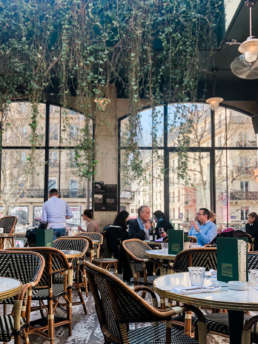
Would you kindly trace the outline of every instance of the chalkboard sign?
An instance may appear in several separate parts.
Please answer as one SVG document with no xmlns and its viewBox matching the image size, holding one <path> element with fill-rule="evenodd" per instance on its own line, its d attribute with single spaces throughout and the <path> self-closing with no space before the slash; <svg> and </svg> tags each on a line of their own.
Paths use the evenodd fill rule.
<svg viewBox="0 0 258 344">
<path fill-rule="evenodd" d="M 95 211 L 117 211 L 117 185 L 115 184 L 105 184 L 102 182 L 95 182 L 94 185 L 94 207 Z"/>
</svg>

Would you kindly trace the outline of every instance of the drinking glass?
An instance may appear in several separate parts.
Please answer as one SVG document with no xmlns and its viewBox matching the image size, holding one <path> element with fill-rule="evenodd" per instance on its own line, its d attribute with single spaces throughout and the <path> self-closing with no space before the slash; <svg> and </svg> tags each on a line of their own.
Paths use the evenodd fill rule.
<svg viewBox="0 0 258 344">
<path fill-rule="evenodd" d="M 191 283 L 191 286 L 202 287 L 204 282 L 205 274 L 205 268 L 203 267 L 188 267 L 189 275 Z"/>
<path fill-rule="evenodd" d="M 164 251 L 168 250 L 168 243 L 166 243 L 162 242 L 161 245 L 162 250 Z"/>
<path fill-rule="evenodd" d="M 258 286 L 258 270 L 256 269 L 253 269 L 249 270 L 249 281 L 250 285 L 255 287 Z"/>
</svg>

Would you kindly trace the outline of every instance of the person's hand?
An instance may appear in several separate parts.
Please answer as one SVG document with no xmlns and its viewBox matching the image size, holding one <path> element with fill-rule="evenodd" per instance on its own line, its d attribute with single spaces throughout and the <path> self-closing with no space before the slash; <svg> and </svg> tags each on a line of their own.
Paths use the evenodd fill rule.
<svg viewBox="0 0 258 344">
<path fill-rule="evenodd" d="M 161 233 L 161 237 L 164 238 L 168 235 L 167 234 L 165 231 Z"/>
<path fill-rule="evenodd" d="M 83 231 L 81 226 L 78 226 L 78 231 L 82 232 Z"/>
<path fill-rule="evenodd" d="M 197 223 L 198 222 L 192 221 L 191 224 L 193 226 L 195 230 L 199 232 L 200 230 L 199 231 L 199 227 Z"/>
</svg>

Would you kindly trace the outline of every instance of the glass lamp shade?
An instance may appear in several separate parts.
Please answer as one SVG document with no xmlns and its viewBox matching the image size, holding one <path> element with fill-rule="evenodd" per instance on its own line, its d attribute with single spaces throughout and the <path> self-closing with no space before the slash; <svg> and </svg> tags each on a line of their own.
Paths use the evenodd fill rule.
<svg viewBox="0 0 258 344">
<path fill-rule="evenodd" d="M 217 109 L 220 104 L 220 103 L 224 101 L 224 99 L 220 97 L 210 97 L 212 98 L 208 98 L 206 101 L 206 103 L 210 104 L 210 105 L 213 110 Z"/>
<path fill-rule="evenodd" d="M 256 38 L 247 38 L 247 40 L 242 43 L 241 44 L 238 49 L 240 53 L 244 54 L 245 58 L 246 61 L 252 63 L 250 62 L 254 62 L 257 59 L 258 55 L 258 39 Z"/>
</svg>

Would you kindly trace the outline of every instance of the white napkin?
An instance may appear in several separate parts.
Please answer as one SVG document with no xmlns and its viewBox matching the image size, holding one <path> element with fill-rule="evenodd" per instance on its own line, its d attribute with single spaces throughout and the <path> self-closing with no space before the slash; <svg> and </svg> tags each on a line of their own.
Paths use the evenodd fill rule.
<svg viewBox="0 0 258 344">
<path fill-rule="evenodd" d="M 171 290 L 179 294 L 188 294 L 205 293 L 213 292 L 215 291 L 219 291 L 221 288 L 217 286 L 212 286 L 208 287 L 194 287 L 178 288 L 174 288 Z"/>
</svg>

